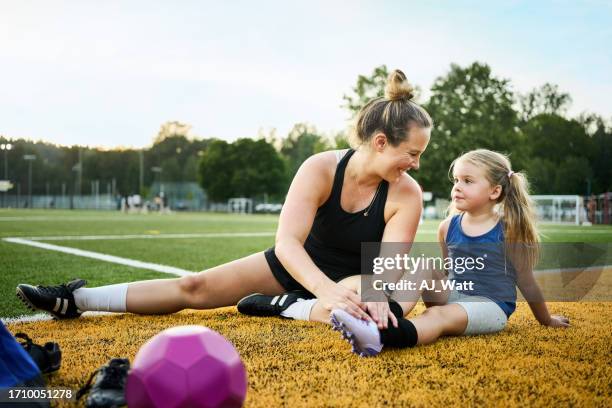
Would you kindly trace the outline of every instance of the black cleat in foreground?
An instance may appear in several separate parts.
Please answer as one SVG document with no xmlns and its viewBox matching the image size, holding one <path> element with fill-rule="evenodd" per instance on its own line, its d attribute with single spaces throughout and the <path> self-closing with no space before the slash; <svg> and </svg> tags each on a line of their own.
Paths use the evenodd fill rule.
<svg viewBox="0 0 612 408">
<path fill-rule="evenodd" d="M 19 284 L 16 289 L 16 294 L 25 305 L 32 310 L 41 310 L 49 313 L 58 319 L 78 318 L 81 314 L 81 311 L 77 309 L 73 295 L 73 291 L 86 285 L 86 281 L 82 279 L 77 279 L 68 283 L 54 286 L 34 286 L 26 284 Z"/>
<path fill-rule="evenodd" d="M 52 342 L 47 342 L 42 346 L 32 342 L 29 336 L 24 333 L 18 333 L 14 335 L 27 352 L 43 374 L 50 373 L 59 370 L 61 363 L 61 351 L 58 343 Z"/>
<path fill-rule="evenodd" d="M 274 316 L 280 316 L 282 312 L 286 310 L 289 306 L 298 301 L 312 299 L 313 297 L 310 293 L 300 290 L 286 292 L 281 295 L 273 296 L 265 295 L 258 293 L 246 296 L 238 302 L 237 307 L 239 312 L 246 315 L 267 317 Z"/>
<path fill-rule="evenodd" d="M 85 393 L 89 392 L 86 404 L 86 408 L 111 408 L 120 407 L 126 405 L 125 392 L 126 382 L 130 364 L 128 359 L 114 358 L 106 365 L 104 365 L 92 373 L 86 385 L 79 390 L 76 396 L 77 400 L 81 398 Z M 91 383 L 95 375 L 95 381 L 92 387 Z"/>
</svg>

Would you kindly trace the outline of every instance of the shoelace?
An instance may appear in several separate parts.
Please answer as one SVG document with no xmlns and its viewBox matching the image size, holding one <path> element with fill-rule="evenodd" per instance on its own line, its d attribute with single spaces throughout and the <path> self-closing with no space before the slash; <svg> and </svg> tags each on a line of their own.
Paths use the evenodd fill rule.
<svg viewBox="0 0 612 408">
<path fill-rule="evenodd" d="M 91 383 L 94 378 L 100 371 L 105 370 L 105 373 L 100 384 L 100 388 L 111 389 L 122 389 L 124 386 L 124 379 L 126 374 L 129 369 L 129 359 L 112 359 L 108 366 L 103 366 L 95 370 L 90 376 L 86 384 L 80 388 L 76 395 L 76 399 L 79 399 L 90 390 L 92 386 Z"/>
<path fill-rule="evenodd" d="M 37 288 L 40 291 L 44 294 L 58 297 L 65 296 L 66 292 L 70 291 L 67 285 L 65 284 L 60 284 L 62 285 L 50 286 L 46 286 L 38 285 Z"/>
</svg>

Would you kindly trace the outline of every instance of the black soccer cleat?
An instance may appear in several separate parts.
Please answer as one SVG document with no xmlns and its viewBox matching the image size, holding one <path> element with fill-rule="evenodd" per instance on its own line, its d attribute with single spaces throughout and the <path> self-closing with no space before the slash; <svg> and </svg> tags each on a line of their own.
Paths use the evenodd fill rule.
<svg viewBox="0 0 612 408">
<path fill-rule="evenodd" d="M 246 315 L 266 317 L 278 316 L 290 306 L 296 302 L 314 298 L 314 296 L 308 292 L 302 290 L 288 291 L 281 295 L 273 296 L 266 295 L 259 293 L 252 294 L 245 297 L 238 302 L 237 307 L 239 312 Z"/>
<path fill-rule="evenodd" d="M 82 312 L 77 309 L 73 294 L 73 291 L 86 285 L 86 281 L 82 279 L 77 279 L 67 283 L 54 286 L 34 286 L 26 284 L 19 284 L 16 289 L 16 294 L 20 299 L 29 309 L 34 310 L 38 309 L 49 313 L 57 319 L 63 319 L 76 318 L 80 316 Z"/>
<path fill-rule="evenodd" d="M 76 398 L 79 399 L 85 394 L 89 392 L 86 402 L 86 408 L 111 408 L 120 407 L 126 405 L 125 392 L 126 383 L 130 364 L 128 359 L 115 358 L 110 360 L 108 364 L 101 367 L 93 372 L 86 384 L 77 393 Z M 95 381 L 93 385 L 91 384 L 95 375 Z"/>
<path fill-rule="evenodd" d="M 59 370 L 61 363 L 61 351 L 58 343 L 52 342 L 47 342 L 43 346 L 33 343 L 29 336 L 24 333 L 17 333 L 15 336 L 38 367 L 40 371 L 44 374 L 50 373 Z"/>
</svg>

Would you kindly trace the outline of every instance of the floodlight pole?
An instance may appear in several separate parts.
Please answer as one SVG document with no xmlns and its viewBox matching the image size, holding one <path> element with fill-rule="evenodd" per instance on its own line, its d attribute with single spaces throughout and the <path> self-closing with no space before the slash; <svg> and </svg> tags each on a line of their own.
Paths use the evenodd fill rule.
<svg viewBox="0 0 612 408">
<path fill-rule="evenodd" d="M 0 150 L 4 150 L 4 179 L 8 181 L 8 151 L 12 149 L 13 145 L 9 143 L 5 144 L 1 144 L 0 146 Z"/>
<path fill-rule="evenodd" d="M 4 150 L 4 179 L 8 181 L 8 151 L 12 149 L 13 145 L 9 143 L 3 144 L 5 143 L 1 144 L 0 145 L 0 150 Z M 7 205 L 6 204 L 7 191 L 5 191 L 3 195 L 3 205 Z"/>
<path fill-rule="evenodd" d="M 163 170 L 161 166 L 154 166 L 156 167 L 152 167 L 151 169 L 153 172 L 158 174 L 158 180 L 160 191 L 160 195 L 164 192 L 163 189 L 163 185 L 161 179 L 161 175 Z"/>
<path fill-rule="evenodd" d="M 36 159 L 36 155 L 24 155 L 23 158 L 24 160 L 28 161 L 28 208 L 31 209 L 32 207 L 32 196 L 31 198 L 32 190 L 32 161 Z"/>
<path fill-rule="evenodd" d="M 144 149 L 140 149 L 139 152 L 139 194 L 143 194 L 144 182 Z"/>
</svg>

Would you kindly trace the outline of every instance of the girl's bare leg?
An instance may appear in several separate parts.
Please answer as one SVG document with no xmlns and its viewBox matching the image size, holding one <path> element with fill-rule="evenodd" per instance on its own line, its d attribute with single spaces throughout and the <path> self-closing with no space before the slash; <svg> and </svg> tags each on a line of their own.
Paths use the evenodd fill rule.
<svg viewBox="0 0 612 408">
<path fill-rule="evenodd" d="M 430 282 L 434 282 L 435 286 L 430 290 L 426 289 L 417 293 L 417 296 L 412 296 L 409 294 L 402 292 L 394 294 L 393 298 L 402 308 L 404 316 L 407 316 L 413 309 L 417 303 L 417 299 L 414 298 L 420 296 L 426 307 L 439 306 L 444 305 L 447 303 L 450 291 L 444 289 L 442 282 L 447 280 L 447 278 L 445 273 L 441 271 L 422 271 L 418 280 L 414 280 L 418 288 L 423 280 L 427 280 L 428 287 L 432 286 Z M 411 297 L 410 302 L 406 299 Z"/>
<path fill-rule="evenodd" d="M 468 319 L 467 313 L 463 307 L 457 304 L 450 304 L 442 306 L 435 306 L 427 308 L 424 313 L 409 320 L 414 324 L 418 334 L 418 344 L 422 345 L 431 343 L 435 341 L 440 337 L 446 335 L 459 335 L 463 333 L 467 327 Z"/>
<path fill-rule="evenodd" d="M 286 290 L 281 286 L 273 275 L 265 258 L 264 253 L 260 252 L 192 275 L 174 279 L 163 279 L 135 282 L 129 284 L 127 292 L 127 311 L 132 313 L 145 314 L 162 314 L 176 312 L 186 308 L 199 309 L 210 309 L 225 306 L 235 305 L 242 297 L 252 293 L 258 292 L 270 295 L 282 294 Z"/>
</svg>

